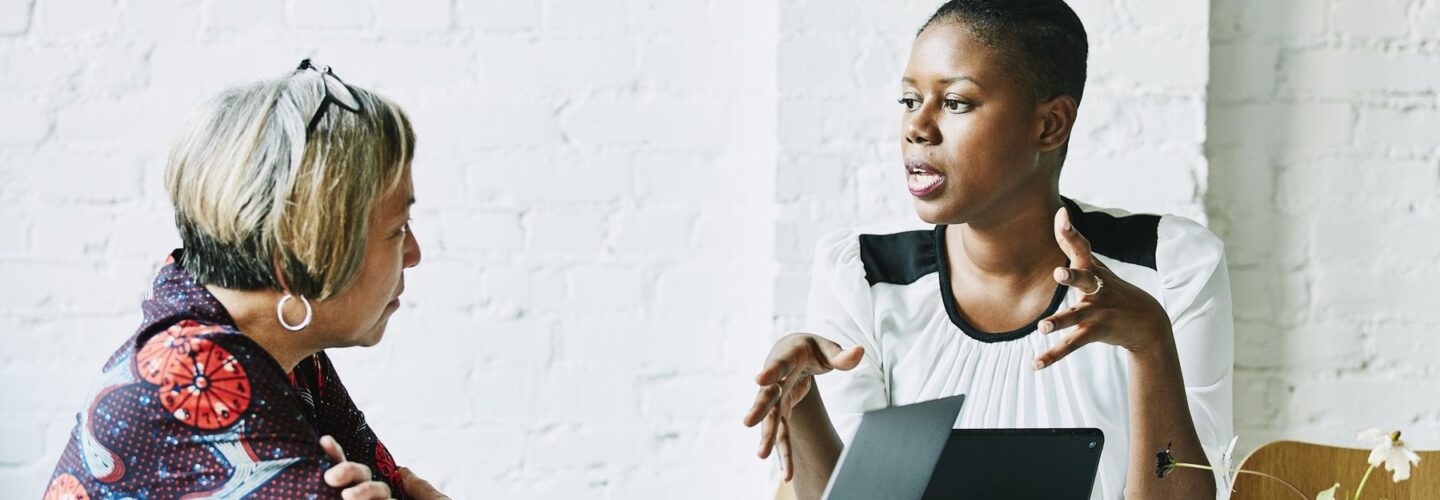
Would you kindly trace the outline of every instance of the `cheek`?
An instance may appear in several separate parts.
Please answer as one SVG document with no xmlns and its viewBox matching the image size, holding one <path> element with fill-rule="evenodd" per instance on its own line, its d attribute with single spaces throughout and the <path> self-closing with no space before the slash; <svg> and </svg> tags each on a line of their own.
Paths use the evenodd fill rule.
<svg viewBox="0 0 1440 500">
<path fill-rule="evenodd" d="M 996 117 L 977 116 L 963 117 L 953 120 L 943 132 L 950 147 L 946 148 L 956 164 L 962 168 L 960 174 L 964 177 L 978 180 L 1002 176 L 1022 166 L 1030 152 L 1027 148 L 1028 130 L 1018 120 L 1007 120 Z"/>
</svg>

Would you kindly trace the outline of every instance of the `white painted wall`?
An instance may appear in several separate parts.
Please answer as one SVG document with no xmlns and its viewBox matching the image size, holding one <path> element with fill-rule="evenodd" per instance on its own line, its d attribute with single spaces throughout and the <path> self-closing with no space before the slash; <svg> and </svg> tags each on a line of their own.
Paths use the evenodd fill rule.
<svg viewBox="0 0 1440 500">
<path fill-rule="evenodd" d="M 1440 450 L 1440 296 L 1434 284 L 1440 281 L 1440 54 L 1440 2 L 1433 0 L 1295 0 L 1281 1 L 1215 0 L 1212 10 L 1212 50 L 1207 152 L 1212 166 L 1206 205 L 1216 231 L 1227 241 L 1236 308 L 1236 427 L 1245 450 L 1261 442 L 1284 438 L 1357 446 L 1353 433 L 1371 427 L 1401 429 L 1411 445 Z"/>
</svg>

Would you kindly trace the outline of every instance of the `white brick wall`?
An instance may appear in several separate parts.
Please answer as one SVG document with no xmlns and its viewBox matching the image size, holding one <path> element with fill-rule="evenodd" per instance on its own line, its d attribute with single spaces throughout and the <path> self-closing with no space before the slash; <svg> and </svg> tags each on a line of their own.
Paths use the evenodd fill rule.
<svg viewBox="0 0 1440 500">
<path fill-rule="evenodd" d="M 1211 167 L 1206 205 L 1216 231 L 1227 241 L 1236 300 L 1237 330 L 1236 424 L 1243 450 L 1272 439 L 1297 439 L 1355 446 L 1353 432 L 1375 426 L 1402 429 L 1411 444 L 1430 449 L 1440 448 L 1440 342 L 1432 331 L 1440 324 L 1434 282 L 1440 278 L 1440 135 L 1440 101 L 1439 2 L 1432 0 L 1307 0 L 1279 1 L 1213 0 L 1207 153 Z"/>
<path fill-rule="evenodd" d="M 793 0 L 284 1 L 0 0 L 0 211 L 13 228 L 0 243 L 0 330 L 6 333 L 0 375 L 44 384 L 0 384 L 0 497 L 33 497 L 41 491 L 98 365 L 139 320 L 135 306 L 157 261 L 176 242 L 159 175 L 170 139 L 192 106 L 230 83 L 278 74 L 310 54 L 336 66 L 343 78 L 393 97 L 411 113 L 419 132 L 417 230 L 426 261 L 410 273 L 409 300 L 380 347 L 335 353 L 350 388 L 396 456 L 461 498 L 764 498 L 775 480 L 773 466 L 753 459 L 754 432 L 739 427 L 739 414 L 753 394 L 748 383 L 772 336 L 801 324 L 813 242 L 832 228 L 914 215 L 895 169 L 898 143 L 895 88 L 913 32 L 940 0 L 894 2 Z M 1371 426 L 1403 427 L 1416 444 L 1440 449 L 1440 345 L 1431 283 L 1440 277 L 1436 203 L 1440 196 L 1439 0 L 1182 0 L 1075 0 L 1092 40 L 1091 76 L 1062 185 L 1066 193 L 1093 203 L 1207 219 L 1228 244 L 1237 308 L 1237 424 L 1245 448 L 1281 436 L 1350 444 L 1352 431 Z"/>
<path fill-rule="evenodd" d="M 771 466 L 752 457 L 756 435 L 738 423 L 754 392 L 747 384 L 769 340 L 774 266 L 770 257 L 775 153 L 775 5 L 765 1 L 300 1 L 0 0 L 0 214 L 12 227 L 0 241 L 0 309 L 0 377 L 39 383 L 0 383 L 0 498 L 39 496 L 88 387 L 103 360 L 138 323 L 138 303 L 156 263 L 177 243 L 160 179 L 164 153 L 187 112 L 229 83 L 281 74 L 309 55 L 335 66 L 342 78 L 392 97 L 411 113 L 418 132 L 416 230 L 425 250 L 425 261 L 410 273 L 409 297 L 381 346 L 333 353 L 349 387 L 395 456 L 459 498 L 730 498 L 763 496 L 774 488 Z"/>
</svg>

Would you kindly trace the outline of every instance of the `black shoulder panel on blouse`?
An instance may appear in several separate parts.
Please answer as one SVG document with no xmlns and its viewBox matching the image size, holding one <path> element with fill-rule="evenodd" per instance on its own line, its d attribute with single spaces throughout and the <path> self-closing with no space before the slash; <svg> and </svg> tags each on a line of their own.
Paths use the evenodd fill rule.
<svg viewBox="0 0 1440 500">
<path fill-rule="evenodd" d="M 865 271 L 866 280 L 871 286 L 880 283 L 907 285 L 926 275 L 937 271 L 937 244 L 933 230 L 918 230 L 883 235 L 859 234 L 860 255 Z"/>
<path fill-rule="evenodd" d="M 1138 214 L 1119 217 L 1101 212 L 1083 212 L 1081 208 L 1071 200 L 1066 199 L 1065 203 L 1079 232 L 1090 241 L 1094 253 L 1124 262 L 1149 268 L 1153 270 L 1157 268 L 1155 255 L 1158 237 L 1158 224 L 1161 216 L 1148 214 Z"/>
</svg>

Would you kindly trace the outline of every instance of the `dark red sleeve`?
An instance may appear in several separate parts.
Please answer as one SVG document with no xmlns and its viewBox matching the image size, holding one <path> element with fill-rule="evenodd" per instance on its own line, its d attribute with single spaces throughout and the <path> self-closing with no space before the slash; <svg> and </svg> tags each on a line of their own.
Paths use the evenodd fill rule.
<svg viewBox="0 0 1440 500">
<path fill-rule="evenodd" d="M 370 426 L 363 413 L 350 397 L 335 368 L 325 353 L 321 352 L 299 363 L 294 372 L 294 382 L 304 404 L 309 405 L 315 418 L 317 433 L 332 435 L 346 452 L 348 460 L 365 464 L 372 470 L 372 480 L 384 481 L 390 486 L 393 496 L 399 500 L 408 498 L 403 489 L 398 467 L 392 455 Z"/>
</svg>

